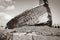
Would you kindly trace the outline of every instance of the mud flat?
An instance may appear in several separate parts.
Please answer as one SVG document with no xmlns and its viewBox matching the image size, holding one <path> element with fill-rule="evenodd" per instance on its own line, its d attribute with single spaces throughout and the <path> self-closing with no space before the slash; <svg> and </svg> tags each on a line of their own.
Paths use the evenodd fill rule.
<svg viewBox="0 0 60 40">
<path fill-rule="evenodd" d="M 12 29 L 3 29 L 5 30 L 1 29 L 0 30 L 0 39 L 6 40 L 4 39 L 9 40 L 7 39 L 13 40 L 17 40 L 15 39 L 20 40 L 60 40 L 60 28 L 53 28 L 46 26 L 23 26 L 23 27 Z M 19 34 L 16 34 L 17 33 Z M 14 36 L 14 34 L 15 34 L 15 35 Z M 19 37 L 19 35 L 20 35 L 20 36 Z"/>
</svg>

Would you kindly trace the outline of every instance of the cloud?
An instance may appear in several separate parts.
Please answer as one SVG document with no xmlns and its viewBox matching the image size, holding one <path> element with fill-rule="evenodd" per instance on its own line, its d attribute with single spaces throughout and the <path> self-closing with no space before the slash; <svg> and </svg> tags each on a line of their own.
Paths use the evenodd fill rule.
<svg viewBox="0 0 60 40">
<path fill-rule="evenodd" d="M 9 2 L 14 4 L 16 2 L 13 0 L 6 0 L 4 1 Z"/>
<path fill-rule="evenodd" d="M 6 26 L 6 23 L 13 18 L 13 17 L 3 12 L 0 12 L 0 26 L 3 25 L 1 26 Z"/>
<path fill-rule="evenodd" d="M 15 1 L 13 0 L 0 0 L 0 8 L 3 9 L 11 10 L 15 9 L 15 5 L 14 7 Z"/>
<path fill-rule="evenodd" d="M 3 18 L 4 16 L 4 19 L 8 19 L 9 20 L 13 17 L 3 12 L 0 12 L 0 18 Z"/>
<path fill-rule="evenodd" d="M 2 9 L 6 8 L 4 6 L 0 5 L 0 8 Z"/>
<path fill-rule="evenodd" d="M 8 10 L 14 10 L 15 8 L 15 6 L 13 5 L 9 6 L 5 9 Z"/>
<path fill-rule="evenodd" d="M 8 2 L 11 1 L 13 0 L 11 0 L 4 0 Z"/>
</svg>

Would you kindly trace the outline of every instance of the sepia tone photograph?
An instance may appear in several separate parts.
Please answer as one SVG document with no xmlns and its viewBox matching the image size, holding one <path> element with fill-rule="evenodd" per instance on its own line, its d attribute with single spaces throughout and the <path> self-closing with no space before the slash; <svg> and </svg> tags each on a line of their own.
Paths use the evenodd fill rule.
<svg viewBox="0 0 60 40">
<path fill-rule="evenodd" d="M 60 40 L 60 0 L 0 0 L 0 40 Z"/>
</svg>

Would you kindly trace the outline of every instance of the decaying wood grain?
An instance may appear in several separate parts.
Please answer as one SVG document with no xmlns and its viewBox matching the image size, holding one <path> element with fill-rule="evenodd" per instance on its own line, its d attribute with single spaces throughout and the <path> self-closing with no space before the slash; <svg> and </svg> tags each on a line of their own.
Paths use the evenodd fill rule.
<svg viewBox="0 0 60 40">
<path fill-rule="evenodd" d="M 49 7 L 48 2 L 47 0 L 41 0 L 39 1 L 43 1 L 43 5 L 38 6 L 29 10 L 26 11 L 12 19 L 7 23 L 7 27 L 6 28 L 12 29 L 16 27 L 19 27 L 27 25 L 29 26 L 34 25 L 39 25 L 37 26 L 43 25 L 47 25 L 51 27 L 52 23 L 52 17 L 51 12 Z M 49 19 L 45 22 L 43 23 L 40 23 L 41 17 L 39 16 L 41 16 L 46 13 L 47 13 L 47 14 L 49 16 L 45 17 Z M 42 3 L 41 2 L 41 4 L 42 4 Z"/>
</svg>

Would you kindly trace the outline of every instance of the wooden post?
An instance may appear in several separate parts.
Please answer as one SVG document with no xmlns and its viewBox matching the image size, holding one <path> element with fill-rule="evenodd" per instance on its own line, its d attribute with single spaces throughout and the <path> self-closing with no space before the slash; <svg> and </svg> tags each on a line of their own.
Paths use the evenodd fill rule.
<svg viewBox="0 0 60 40">
<path fill-rule="evenodd" d="M 48 13 L 48 17 L 49 21 L 47 21 L 48 26 L 50 26 L 51 28 L 52 24 L 52 16 L 51 11 L 49 7 L 48 0 L 39 0 L 39 5 L 43 4 L 44 7 L 46 7 Z"/>
</svg>

